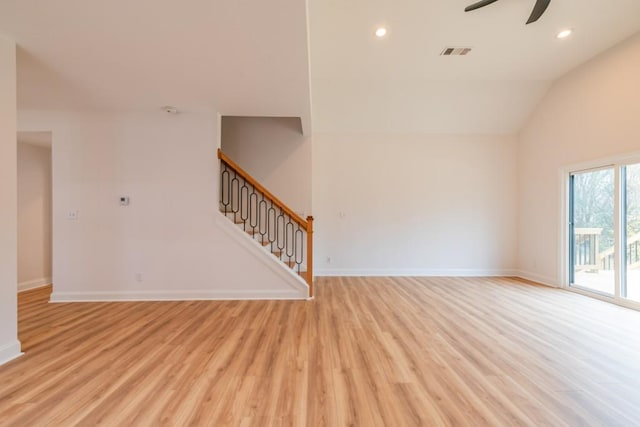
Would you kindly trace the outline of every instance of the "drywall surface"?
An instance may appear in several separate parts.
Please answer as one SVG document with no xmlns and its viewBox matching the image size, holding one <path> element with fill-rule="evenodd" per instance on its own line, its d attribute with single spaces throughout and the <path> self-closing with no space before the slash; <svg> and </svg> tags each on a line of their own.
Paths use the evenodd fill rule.
<svg viewBox="0 0 640 427">
<path fill-rule="evenodd" d="M 251 241 L 218 212 L 219 169 L 216 151 L 218 145 L 217 120 L 214 113 L 198 112 L 169 115 L 162 112 L 136 113 L 91 113 L 23 111 L 19 114 L 20 131 L 51 130 L 53 137 L 53 261 L 54 301 L 146 299 L 257 298 L 306 298 L 306 287 L 300 288 L 298 278 L 286 276 L 286 267 L 264 261 L 269 255 Z M 120 206 L 120 197 L 129 197 L 129 206 Z"/>
<path fill-rule="evenodd" d="M 552 285 L 560 285 L 562 281 L 561 272 L 561 231 L 562 184 L 561 171 L 571 165 L 624 154 L 640 150 L 640 127 L 638 123 L 640 110 L 640 35 L 636 35 L 571 72 L 556 82 L 523 129 L 519 137 L 518 161 L 519 179 L 519 249 L 518 264 L 523 276 Z"/>
<path fill-rule="evenodd" d="M 18 147 L 18 290 L 24 290 L 51 283 L 51 185 L 51 148 L 24 143 L 19 140 Z"/>
<path fill-rule="evenodd" d="M 463 136 L 411 134 L 315 134 L 313 144 L 313 175 L 315 225 L 315 267 L 318 275 L 494 275 L 510 274 L 515 265 L 516 239 L 516 142 L 513 136 Z"/>
<path fill-rule="evenodd" d="M 248 172 L 270 191 L 295 211 L 305 216 L 311 214 L 311 204 L 312 152 L 311 137 L 303 135 L 299 118 L 265 117 L 222 117 L 222 149 L 231 159 Z"/>
<path fill-rule="evenodd" d="M 16 112 L 16 47 L 14 42 L 0 37 L 0 198 L 1 202 L 0 207 L 0 364 L 17 357 L 20 353 L 20 343 L 17 338 L 17 294 L 16 290 L 17 278 L 17 172 Z"/>
</svg>

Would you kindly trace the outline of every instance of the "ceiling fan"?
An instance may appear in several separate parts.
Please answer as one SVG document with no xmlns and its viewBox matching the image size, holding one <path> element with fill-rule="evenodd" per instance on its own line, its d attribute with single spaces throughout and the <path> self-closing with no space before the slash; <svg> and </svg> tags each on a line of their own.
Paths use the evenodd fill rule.
<svg viewBox="0 0 640 427">
<path fill-rule="evenodd" d="M 537 21 L 544 13 L 550 4 L 551 0 L 536 0 L 534 8 L 526 24 L 529 24 Z M 469 12 L 489 5 L 499 0 L 482 0 L 465 8 L 465 12 Z"/>
</svg>

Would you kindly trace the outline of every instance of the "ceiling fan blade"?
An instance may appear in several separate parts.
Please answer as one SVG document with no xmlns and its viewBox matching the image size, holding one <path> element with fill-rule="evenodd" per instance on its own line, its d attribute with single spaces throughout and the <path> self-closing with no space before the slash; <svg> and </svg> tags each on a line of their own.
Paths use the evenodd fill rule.
<svg viewBox="0 0 640 427">
<path fill-rule="evenodd" d="M 537 21 L 544 13 L 548 7 L 550 3 L 551 0 L 537 0 L 531 15 L 528 20 L 526 24 L 529 24 Z"/>
<path fill-rule="evenodd" d="M 489 5 L 499 0 L 483 0 L 469 6 L 465 8 L 465 12 L 469 12 L 478 9 Z"/>
</svg>

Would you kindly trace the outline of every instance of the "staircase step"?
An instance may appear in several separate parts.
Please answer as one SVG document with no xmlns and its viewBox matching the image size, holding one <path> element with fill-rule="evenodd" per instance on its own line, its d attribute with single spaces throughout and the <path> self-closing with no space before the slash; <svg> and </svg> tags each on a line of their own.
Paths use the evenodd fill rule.
<svg viewBox="0 0 640 427">
<path fill-rule="evenodd" d="M 243 224 L 247 224 L 249 227 L 249 220 L 242 220 L 240 217 L 240 213 L 227 210 L 226 215 L 229 220 L 233 222 L 246 233 L 254 239 L 258 243 L 262 245 L 273 255 L 280 261 L 295 271 L 297 265 L 295 261 L 287 260 L 282 260 L 281 258 L 284 254 L 284 250 L 278 249 L 271 251 L 267 248 L 271 243 L 268 239 L 262 240 L 262 236 L 257 228 L 244 230 Z M 297 274 L 306 281 L 307 273 L 306 271 L 296 271 Z M 225 214 L 224 206 L 220 206 L 221 213 Z"/>
<path fill-rule="evenodd" d="M 238 216 L 240 215 L 235 214 L 231 212 L 227 212 L 226 214 L 223 212 L 221 212 L 226 218 L 232 222 L 235 222 L 235 219 L 240 217 Z"/>
</svg>

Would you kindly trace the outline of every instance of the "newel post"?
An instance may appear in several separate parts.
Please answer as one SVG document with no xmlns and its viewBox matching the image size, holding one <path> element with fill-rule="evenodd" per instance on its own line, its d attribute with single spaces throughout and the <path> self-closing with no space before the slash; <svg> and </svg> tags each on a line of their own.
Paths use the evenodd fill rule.
<svg viewBox="0 0 640 427">
<path fill-rule="evenodd" d="M 307 282 L 309 286 L 309 296 L 312 297 L 314 296 L 313 281 L 313 223 L 314 219 L 313 216 L 309 216 L 306 218 L 307 222 L 307 227 L 306 231 L 307 235 Z"/>
</svg>

